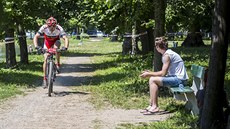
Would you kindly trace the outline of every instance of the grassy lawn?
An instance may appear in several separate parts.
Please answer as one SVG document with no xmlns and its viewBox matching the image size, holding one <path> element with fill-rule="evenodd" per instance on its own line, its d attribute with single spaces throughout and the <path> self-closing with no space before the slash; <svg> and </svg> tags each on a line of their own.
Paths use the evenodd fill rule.
<svg viewBox="0 0 230 129">
<path fill-rule="evenodd" d="M 122 56 L 121 51 L 122 43 L 118 42 L 108 42 L 105 40 L 102 42 L 96 42 L 92 43 L 89 41 L 85 41 L 83 45 L 77 50 L 78 53 L 92 55 L 93 64 L 95 69 L 95 74 L 92 79 L 89 85 L 76 88 L 76 90 L 84 90 L 92 92 L 93 96 L 90 100 L 97 108 L 105 107 L 108 103 L 116 107 L 128 109 L 141 109 L 148 105 L 149 96 L 148 85 L 148 80 L 146 80 L 139 78 L 140 72 L 145 69 L 152 69 L 152 61 L 153 53 L 149 53 L 148 57 L 143 57 L 139 55 L 135 56 Z M 196 124 L 197 116 L 193 116 L 188 113 L 184 108 L 184 103 L 177 101 L 172 98 L 172 94 L 169 93 L 167 89 L 161 88 L 159 95 L 159 100 L 160 108 L 169 111 L 174 112 L 174 116 L 166 121 L 160 122 L 156 122 L 149 125 L 145 125 L 136 127 L 137 126 L 126 124 L 128 125 L 122 125 L 128 128 L 193 128 L 197 128 Z M 192 64 L 196 64 L 204 66 L 208 66 L 209 54 L 210 48 L 208 45 L 207 47 L 195 48 L 184 48 L 180 47 L 172 49 L 180 54 L 185 61 L 189 76 L 191 77 L 190 69 Z M 190 77 L 189 83 L 191 86 L 192 80 Z"/>
<path fill-rule="evenodd" d="M 83 85 L 80 87 L 74 87 L 74 90 L 78 90 L 91 92 L 93 97 L 89 100 L 98 108 L 105 108 L 108 104 L 116 107 L 128 109 L 140 109 L 145 108 L 148 103 L 149 97 L 148 80 L 139 78 L 139 75 L 142 70 L 148 69 L 152 69 L 152 61 L 153 53 L 149 53 L 149 55 L 144 57 L 140 55 L 132 56 L 128 55 L 124 57 L 121 53 L 122 47 L 122 42 L 111 42 L 107 39 L 103 39 L 100 41 L 92 41 L 88 39 L 83 40 L 83 44 L 79 46 L 79 40 L 70 39 L 70 49 L 61 57 L 63 58 L 70 55 L 87 55 L 91 58 L 95 71 L 92 78 L 88 83 Z M 35 87 L 37 82 L 42 79 L 42 64 L 43 56 L 39 55 L 29 55 L 29 65 L 25 65 L 19 64 L 16 69 L 4 69 L 4 62 L 0 64 L 0 100 L 13 96 L 16 94 L 22 94 L 24 89 Z M 154 128 L 158 129 L 173 128 L 189 128 L 193 129 L 198 127 L 196 126 L 197 116 L 190 115 L 184 108 L 184 102 L 176 101 L 167 89 L 161 87 L 159 94 L 159 104 L 161 109 L 170 111 L 175 113 L 172 117 L 165 121 L 159 122 L 154 122 L 149 125 L 145 124 L 138 126 L 127 124 L 121 125 L 127 128 L 148 129 Z M 190 70 L 192 64 L 196 64 L 204 66 L 208 66 L 210 46 L 197 48 L 182 48 L 183 47 L 171 48 L 180 54 L 184 60 L 190 77 L 189 82 L 190 86 L 192 84 L 192 80 Z M 226 75 L 226 80 L 225 82 L 227 93 L 230 91 L 227 86 L 230 84 L 230 63 L 228 60 Z"/>
</svg>

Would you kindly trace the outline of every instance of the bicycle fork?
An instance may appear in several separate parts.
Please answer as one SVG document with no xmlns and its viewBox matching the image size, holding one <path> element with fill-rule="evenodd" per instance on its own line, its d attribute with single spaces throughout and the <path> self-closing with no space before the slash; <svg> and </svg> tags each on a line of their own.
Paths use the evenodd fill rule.
<svg viewBox="0 0 230 129">
<path fill-rule="evenodd" d="M 55 63 L 52 61 L 48 61 L 46 67 L 46 77 L 51 77 L 51 79 L 54 83 L 56 77 L 57 69 Z"/>
</svg>

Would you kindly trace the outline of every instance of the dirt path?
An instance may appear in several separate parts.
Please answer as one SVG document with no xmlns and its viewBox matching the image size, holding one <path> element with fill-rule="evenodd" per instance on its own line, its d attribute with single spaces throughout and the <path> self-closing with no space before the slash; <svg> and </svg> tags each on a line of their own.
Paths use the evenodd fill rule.
<svg viewBox="0 0 230 129">
<path fill-rule="evenodd" d="M 90 66 L 90 61 L 89 57 L 67 57 L 63 62 L 62 69 L 62 73 L 58 75 L 56 80 L 54 89 L 55 93 L 50 97 L 47 96 L 47 89 L 42 89 L 40 86 L 33 91 L 28 92 L 26 96 L 19 96 L 9 100 L 5 102 L 0 105 L 0 129 L 112 129 L 118 127 L 122 123 L 130 123 L 137 124 L 141 122 L 147 122 L 158 121 L 166 119 L 170 114 L 156 115 L 149 116 L 145 116 L 139 113 L 140 110 L 107 109 L 96 110 L 91 103 L 87 101 L 90 96 L 90 93 L 76 92 L 72 91 L 68 86 L 79 86 L 91 75 L 92 69 Z"/>
</svg>

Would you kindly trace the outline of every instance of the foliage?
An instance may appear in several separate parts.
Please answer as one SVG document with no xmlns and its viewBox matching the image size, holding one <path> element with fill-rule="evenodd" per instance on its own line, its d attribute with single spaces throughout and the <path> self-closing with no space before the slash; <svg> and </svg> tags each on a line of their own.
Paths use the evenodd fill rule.
<svg viewBox="0 0 230 129">
<path fill-rule="evenodd" d="M 39 26 L 43 24 L 48 17 L 53 16 L 58 20 L 59 24 L 63 26 L 67 31 L 71 31 L 75 28 L 84 28 L 84 30 L 91 29 L 97 29 L 101 30 L 106 33 L 110 34 L 110 33 L 123 35 L 126 32 L 131 32 L 131 27 L 137 23 L 137 27 L 152 28 L 154 27 L 154 7 L 153 0 L 108 0 L 104 1 L 100 0 L 88 0 L 90 1 L 82 0 L 67 0 L 63 1 L 59 0 L 52 0 L 48 1 L 42 0 L 32 0 L 28 1 L 24 0 L 20 0 L 16 1 L 12 0 L 3 0 L 0 9 L 3 8 L 2 15 L 0 16 L 5 17 L 1 21 L 0 34 L 3 33 L 6 28 L 10 26 L 16 28 L 16 25 L 21 24 L 27 30 L 37 30 Z M 175 32 L 181 30 L 185 30 L 189 29 L 192 25 L 190 24 L 201 25 L 202 30 L 210 31 L 211 20 L 211 12 L 213 5 L 213 1 L 211 0 L 196 2 L 192 0 L 181 0 L 177 1 L 169 0 L 167 8 L 167 20 L 166 24 L 168 29 L 166 30 Z"/>
<path fill-rule="evenodd" d="M 97 10 L 100 10 L 96 16 L 98 17 L 98 26 L 101 30 L 105 30 L 108 33 L 112 32 L 116 27 L 117 34 L 121 33 L 122 35 L 126 32 L 131 32 L 131 27 L 135 22 L 139 22 L 142 24 L 147 24 L 151 18 L 151 13 L 153 13 L 153 2 L 150 0 L 145 1 L 141 0 L 130 0 L 126 1 L 122 0 L 108 0 L 103 3 L 103 2 L 97 2 L 98 6 Z"/>
<path fill-rule="evenodd" d="M 171 32 L 173 31 L 174 32 L 186 30 L 192 31 L 191 30 L 195 28 L 193 27 L 200 29 L 210 32 L 211 30 L 211 24 L 212 10 L 214 5 L 214 1 L 212 0 L 206 0 L 204 1 L 200 0 L 199 2 L 192 0 L 179 0 L 175 1 L 173 0 L 169 0 L 168 3 L 168 5 L 166 11 L 166 26 L 168 31 Z M 194 31 L 198 31 L 200 30 L 196 30 Z"/>
<path fill-rule="evenodd" d="M 70 1 L 50 0 L 49 1 L 43 0 L 38 0 L 40 1 L 34 0 L 27 1 L 25 0 L 20 0 L 16 1 L 12 0 L 2 0 L 4 4 L 3 5 L 3 13 L 4 17 L 3 21 L 4 25 L 1 26 L 6 27 L 4 28 L 11 26 L 15 27 L 15 25 L 20 23 L 27 30 L 37 30 L 39 26 L 41 26 L 48 17 L 53 16 L 57 19 L 60 24 L 65 25 L 64 23 L 65 23 L 74 16 L 73 14 L 75 11 L 78 12 L 77 8 L 75 7 L 79 6 L 79 2 L 83 2 L 82 1 L 76 2 L 78 1 Z"/>
</svg>

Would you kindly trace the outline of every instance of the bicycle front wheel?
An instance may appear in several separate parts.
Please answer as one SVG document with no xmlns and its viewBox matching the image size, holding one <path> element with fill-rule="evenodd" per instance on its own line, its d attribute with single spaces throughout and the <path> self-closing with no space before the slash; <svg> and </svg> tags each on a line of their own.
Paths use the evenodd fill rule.
<svg viewBox="0 0 230 129">
<path fill-rule="evenodd" d="M 48 64 L 49 69 L 48 80 L 48 96 L 51 96 L 51 94 L 53 91 L 53 77 L 54 73 L 53 75 L 54 70 L 53 67 L 54 63 L 53 62 L 49 62 L 49 66 Z"/>
</svg>

